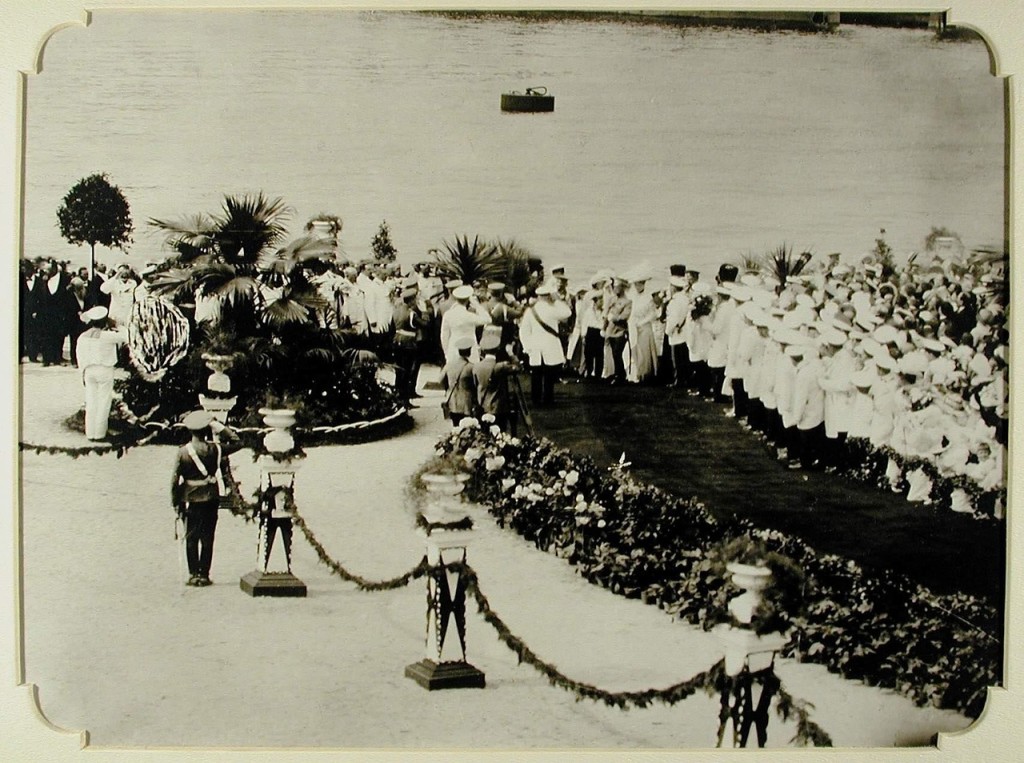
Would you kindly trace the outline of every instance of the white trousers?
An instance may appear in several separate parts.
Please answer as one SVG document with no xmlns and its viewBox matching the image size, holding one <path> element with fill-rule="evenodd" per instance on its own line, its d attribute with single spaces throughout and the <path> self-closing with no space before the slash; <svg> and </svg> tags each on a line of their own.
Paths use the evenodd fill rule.
<svg viewBox="0 0 1024 763">
<path fill-rule="evenodd" d="M 92 365 L 84 369 L 83 376 L 85 387 L 85 433 L 88 439 L 93 440 L 103 439 L 107 433 L 109 415 L 113 398 L 114 368 L 106 366 Z"/>
</svg>

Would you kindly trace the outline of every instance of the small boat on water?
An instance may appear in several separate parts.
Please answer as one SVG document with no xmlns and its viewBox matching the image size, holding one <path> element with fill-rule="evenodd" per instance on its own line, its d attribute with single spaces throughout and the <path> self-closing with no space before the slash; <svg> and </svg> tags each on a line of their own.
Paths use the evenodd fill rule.
<svg viewBox="0 0 1024 763">
<path fill-rule="evenodd" d="M 501 94 L 501 111 L 506 112 L 552 112 L 554 108 L 554 95 L 548 95 L 546 87 L 533 87 L 526 89 L 525 94 L 516 91 Z"/>
</svg>

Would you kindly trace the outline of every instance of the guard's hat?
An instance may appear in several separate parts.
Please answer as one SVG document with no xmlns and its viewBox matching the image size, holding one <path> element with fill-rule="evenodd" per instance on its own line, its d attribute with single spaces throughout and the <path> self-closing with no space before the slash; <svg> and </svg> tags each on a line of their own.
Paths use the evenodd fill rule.
<svg viewBox="0 0 1024 763">
<path fill-rule="evenodd" d="M 186 415 L 182 420 L 182 424 L 191 431 L 198 431 L 210 426 L 213 420 L 213 415 L 204 410 L 195 410 Z"/>
<path fill-rule="evenodd" d="M 473 294 L 473 288 L 468 285 L 460 285 L 452 291 L 452 297 L 457 300 L 462 301 L 469 300 Z"/>
<path fill-rule="evenodd" d="M 101 320 L 107 317 L 109 313 L 108 308 L 100 305 L 97 305 L 82 313 L 82 319 L 88 322 L 92 322 Z"/>
<path fill-rule="evenodd" d="M 720 266 L 718 274 L 719 279 L 723 282 L 728 282 L 735 281 L 738 275 L 738 267 L 727 263 Z"/>
<path fill-rule="evenodd" d="M 685 265 L 679 264 L 670 265 L 670 276 L 677 277 L 681 277 L 686 275 L 687 269 Z"/>
<path fill-rule="evenodd" d="M 493 325 L 489 325 L 484 327 L 482 336 L 479 345 L 481 351 L 486 351 L 493 350 L 501 346 L 502 331 L 500 326 Z"/>
</svg>

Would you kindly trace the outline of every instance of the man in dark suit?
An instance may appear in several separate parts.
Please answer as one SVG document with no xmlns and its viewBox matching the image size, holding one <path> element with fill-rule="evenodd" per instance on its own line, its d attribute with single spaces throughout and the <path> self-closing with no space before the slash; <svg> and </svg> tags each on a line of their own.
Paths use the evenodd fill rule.
<svg viewBox="0 0 1024 763">
<path fill-rule="evenodd" d="M 111 298 L 109 293 L 103 291 L 101 288 L 107 277 L 106 266 L 101 263 L 96 263 L 95 272 L 90 280 L 89 278 L 86 293 L 86 308 L 97 306 L 110 307 Z"/>
<path fill-rule="evenodd" d="M 36 310 L 37 334 L 44 366 L 61 364 L 64 340 L 70 333 L 73 321 L 78 315 L 77 304 L 70 290 L 70 277 L 54 260 L 50 259 L 45 262 L 33 288 L 33 294 Z"/>
<path fill-rule="evenodd" d="M 20 355 L 22 359 L 35 362 L 39 360 L 40 352 L 38 340 L 36 294 L 35 285 L 42 277 L 39 273 L 39 263 L 28 260 L 23 258 L 20 262 L 20 291 L 19 295 L 20 303 L 19 319 L 20 335 Z"/>
</svg>

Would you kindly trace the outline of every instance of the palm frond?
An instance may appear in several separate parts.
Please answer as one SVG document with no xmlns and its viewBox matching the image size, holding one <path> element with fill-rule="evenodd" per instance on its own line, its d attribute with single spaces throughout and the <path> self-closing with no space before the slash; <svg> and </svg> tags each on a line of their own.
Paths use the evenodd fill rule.
<svg viewBox="0 0 1024 763">
<path fill-rule="evenodd" d="M 284 276 L 289 275 L 296 266 L 313 261 L 331 261 L 335 259 L 335 250 L 331 243 L 317 236 L 303 235 L 293 240 L 272 252 L 264 251 L 257 257 L 257 267 L 263 271 Z"/>
<path fill-rule="evenodd" d="M 454 242 L 443 242 L 444 251 L 434 252 L 435 262 L 440 275 L 447 279 L 458 279 L 470 284 L 480 281 L 494 280 L 504 277 L 505 263 L 494 245 L 484 242 L 477 235 L 471 243 L 466 235 L 456 237 Z"/>
<path fill-rule="evenodd" d="M 338 359 L 338 355 L 328 347 L 316 346 L 307 349 L 300 354 L 300 358 L 307 359 L 313 361 L 320 361 L 324 363 L 329 363 Z"/>
<path fill-rule="evenodd" d="M 749 251 L 740 255 L 736 264 L 741 273 L 759 273 L 763 266 L 763 260 Z"/>
<path fill-rule="evenodd" d="M 179 253 L 187 260 L 192 260 L 204 253 L 208 253 L 213 248 L 216 225 L 212 217 L 203 213 L 197 213 L 174 220 L 163 220 L 155 218 L 151 218 L 147 221 L 149 225 L 160 230 L 165 233 L 165 243 Z"/>
<path fill-rule="evenodd" d="M 377 354 L 369 350 L 352 348 L 346 350 L 342 353 L 342 357 L 354 366 L 359 366 L 376 365 L 380 363 L 380 359 Z"/>
<path fill-rule="evenodd" d="M 784 243 L 764 256 L 763 260 L 765 268 L 776 278 L 780 285 L 785 285 L 788 278 L 796 276 L 801 272 L 810 261 L 813 256 L 810 252 L 804 252 L 797 256 L 793 256 L 792 247 Z"/>
<path fill-rule="evenodd" d="M 497 252 L 504 262 L 504 273 L 501 279 L 511 292 L 515 293 L 529 284 L 531 279 L 531 265 L 532 253 L 514 239 L 503 240 L 496 243 Z"/>
<path fill-rule="evenodd" d="M 150 291 L 159 296 L 173 296 L 191 289 L 193 285 L 191 269 L 183 268 L 172 268 L 154 275 L 150 283 Z"/>
<path fill-rule="evenodd" d="M 262 318 L 271 325 L 278 327 L 294 323 L 305 324 L 311 322 L 310 310 L 299 301 L 288 297 L 281 297 L 268 303 L 262 311 Z"/>
<path fill-rule="evenodd" d="M 269 199 L 261 192 L 253 196 L 226 196 L 220 213 L 214 220 L 216 227 L 216 247 L 226 261 L 253 264 L 264 250 L 278 241 L 286 231 L 284 224 L 291 212 L 281 198 Z"/>
</svg>

